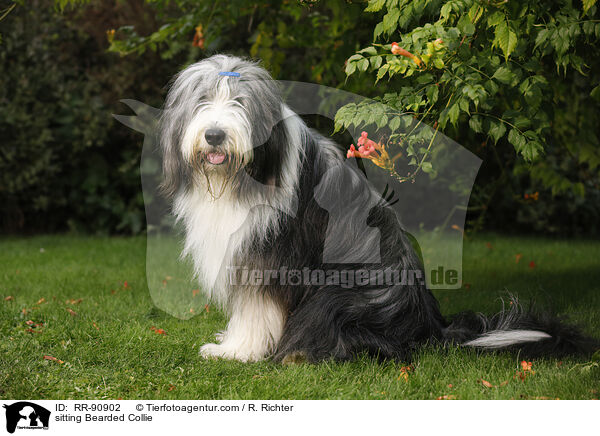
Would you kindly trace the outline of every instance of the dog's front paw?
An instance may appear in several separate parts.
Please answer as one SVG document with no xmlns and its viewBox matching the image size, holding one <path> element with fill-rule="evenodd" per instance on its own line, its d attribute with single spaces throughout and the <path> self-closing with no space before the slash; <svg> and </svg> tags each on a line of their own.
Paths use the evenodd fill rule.
<svg viewBox="0 0 600 436">
<path fill-rule="evenodd" d="M 236 350 L 226 346 L 228 345 L 209 343 L 204 345 L 200 349 L 200 355 L 205 358 L 209 359 L 209 358 L 213 359 L 217 358 L 232 359 L 238 360 L 244 362 L 252 362 L 261 360 L 262 356 L 260 356 L 255 353 L 249 352 L 245 352 L 242 350 Z"/>
<path fill-rule="evenodd" d="M 200 348 L 200 355 L 205 358 L 209 359 L 210 358 L 233 358 L 228 356 L 228 350 L 221 345 L 213 343 L 207 343 Z"/>
</svg>

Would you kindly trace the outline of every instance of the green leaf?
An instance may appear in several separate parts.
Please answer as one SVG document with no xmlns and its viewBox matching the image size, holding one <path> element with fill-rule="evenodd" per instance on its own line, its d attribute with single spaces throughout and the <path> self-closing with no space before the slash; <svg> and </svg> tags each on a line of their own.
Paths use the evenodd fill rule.
<svg viewBox="0 0 600 436">
<path fill-rule="evenodd" d="M 382 56 L 374 56 L 370 58 L 371 65 L 374 69 L 378 69 L 382 64 L 383 58 Z"/>
<path fill-rule="evenodd" d="M 582 0 L 583 8 L 584 16 L 590 8 L 596 3 L 596 0 Z"/>
<path fill-rule="evenodd" d="M 397 130 L 400 127 L 401 123 L 401 118 L 399 117 L 395 117 L 391 119 L 388 126 L 392 132 Z"/>
<path fill-rule="evenodd" d="M 356 65 L 357 66 L 355 62 L 352 62 L 348 61 L 345 70 L 346 75 L 348 76 L 354 73 L 356 69 Z"/>
<path fill-rule="evenodd" d="M 428 162 L 426 161 L 421 164 L 421 169 L 426 173 L 432 173 L 433 171 L 432 165 L 431 162 Z"/>
<path fill-rule="evenodd" d="M 363 54 L 362 53 L 370 55 L 377 55 L 377 51 L 375 47 L 371 46 L 369 47 L 367 47 L 359 51 L 359 53 Z"/>
<path fill-rule="evenodd" d="M 381 10 L 385 4 L 386 0 L 369 0 L 368 5 L 365 9 L 365 12 L 377 12 Z"/>
<path fill-rule="evenodd" d="M 364 58 L 357 62 L 357 66 L 360 71 L 363 72 L 367 71 L 367 70 L 369 66 L 369 60 L 365 58 Z"/>
<path fill-rule="evenodd" d="M 381 115 L 379 115 L 377 119 L 375 121 L 378 129 L 382 128 L 383 126 L 387 125 L 388 121 L 388 119 L 387 115 L 383 114 Z"/>
<path fill-rule="evenodd" d="M 438 99 L 439 91 L 439 89 L 437 85 L 432 85 L 427 88 L 427 98 L 431 104 L 435 103 Z"/>
<path fill-rule="evenodd" d="M 591 91 L 590 96 L 593 98 L 598 101 L 600 101 L 600 85 L 598 85 Z"/>
<path fill-rule="evenodd" d="M 508 140 L 515 148 L 518 152 L 522 152 L 523 147 L 526 145 L 526 138 L 515 129 L 514 128 L 509 131 L 508 138 Z"/>
<path fill-rule="evenodd" d="M 377 81 L 381 80 L 389 70 L 390 64 L 385 64 L 378 70 L 377 75 Z"/>
<path fill-rule="evenodd" d="M 533 161 L 538 158 L 543 151 L 543 146 L 538 142 L 534 141 L 530 141 L 521 146 L 519 150 L 518 150 L 525 160 L 529 161 Z"/>
<path fill-rule="evenodd" d="M 493 44 L 499 46 L 503 52 L 506 60 L 514 50 L 517 44 L 517 37 L 514 31 L 510 27 L 508 21 L 504 21 L 497 25 L 495 29 L 495 38 Z"/>
<path fill-rule="evenodd" d="M 457 26 L 460 31 L 464 34 L 470 36 L 471 34 L 472 36 L 475 31 L 475 27 L 471 21 L 470 20 L 468 15 L 463 15 L 459 20 Z"/>
<path fill-rule="evenodd" d="M 469 125 L 472 130 L 477 133 L 481 133 L 483 130 L 482 122 L 480 117 L 476 116 L 472 116 L 469 121 Z"/>
<path fill-rule="evenodd" d="M 506 67 L 501 67 L 496 70 L 496 71 L 492 77 L 493 78 L 499 81 L 504 84 L 508 84 L 513 81 L 514 76 L 510 69 Z"/>
<path fill-rule="evenodd" d="M 442 7 L 440 11 L 440 17 L 442 21 L 445 21 L 449 16 L 452 10 L 452 5 L 449 1 L 442 6 Z"/>
<path fill-rule="evenodd" d="M 396 30 L 398 24 L 398 20 L 400 16 L 400 10 L 396 8 L 389 10 L 387 14 L 383 18 L 383 30 L 386 34 L 390 34 Z"/>
<path fill-rule="evenodd" d="M 506 127 L 505 127 L 503 122 L 499 121 L 491 121 L 490 123 L 490 127 L 488 131 L 488 135 L 493 139 L 495 144 L 502 137 L 503 137 L 506 131 Z"/>
<path fill-rule="evenodd" d="M 373 39 L 376 40 L 383 32 L 384 31 L 383 22 L 380 22 L 375 26 L 373 34 Z"/>
<path fill-rule="evenodd" d="M 460 107 L 459 107 L 458 103 L 454 103 L 451 107 L 448 112 L 448 116 L 450 121 L 453 125 L 456 125 L 460 111 Z"/>
<path fill-rule="evenodd" d="M 551 34 L 550 30 L 546 28 L 544 28 L 538 32 L 537 36 L 536 36 L 534 48 L 536 48 L 544 44 Z"/>
<path fill-rule="evenodd" d="M 505 19 L 505 15 L 501 12 L 499 11 L 495 11 L 492 15 L 489 16 L 487 21 L 488 27 L 494 27 L 506 20 Z"/>
</svg>

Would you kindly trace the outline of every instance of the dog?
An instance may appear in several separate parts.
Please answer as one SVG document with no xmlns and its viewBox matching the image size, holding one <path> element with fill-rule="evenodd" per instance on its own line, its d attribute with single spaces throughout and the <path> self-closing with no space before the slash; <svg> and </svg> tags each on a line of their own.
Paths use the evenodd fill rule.
<svg viewBox="0 0 600 436">
<path fill-rule="evenodd" d="M 268 358 L 285 362 L 299 359 L 314 362 L 330 359 L 345 361 L 364 353 L 383 359 L 411 360 L 412 351 L 426 343 L 453 344 L 483 350 L 516 349 L 523 354 L 556 356 L 589 351 L 592 343 L 575 328 L 561 324 L 557 319 L 522 309 L 515 299 L 508 309 L 490 318 L 467 311 L 448 321 L 442 315 L 437 301 L 423 281 L 423 267 L 408 237 L 388 203 L 346 163 L 344 153 L 336 144 L 313 130 L 284 103 L 279 87 L 266 70 L 253 62 L 233 56 L 215 55 L 183 69 L 171 82 L 159 126 L 164 179 L 160 189 L 172 203 L 172 212 L 185 231 L 182 256 L 192 258 L 195 276 L 210 299 L 222 307 L 229 318 L 226 330 L 216 335 L 218 341 L 201 346 L 202 357 L 257 361 Z M 402 272 L 403 281 L 382 284 L 380 277 L 370 277 L 342 287 L 334 278 L 366 267 L 383 271 Z M 256 275 L 249 281 L 238 276 L 248 271 L 271 272 L 276 278 Z M 314 280 L 297 284 L 300 270 Z M 283 280 L 282 272 L 296 272 Z M 325 279 L 314 271 L 328 272 Z"/>
</svg>

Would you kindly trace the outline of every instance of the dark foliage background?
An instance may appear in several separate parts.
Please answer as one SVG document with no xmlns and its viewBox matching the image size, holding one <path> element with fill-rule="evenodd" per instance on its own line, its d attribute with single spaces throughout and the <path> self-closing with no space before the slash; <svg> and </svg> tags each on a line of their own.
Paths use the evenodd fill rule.
<svg viewBox="0 0 600 436">
<path fill-rule="evenodd" d="M 247 1 L 225 2 L 203 1 L 121 1 L 57 2 L 42 0 L 18 3 L 0 22 L 0 230 L 5 233 L 70 231 L 111 234 L 136 234 L 144 231 L 145 223 L 139 175 L 139 159 L 143 137 L 115 121 L 110 114 L 128 112 L 118 100 L 129 97 L 159 108 L 170 77 L 182 67 L 219 51 L 261 59 L 276 78 L 315 82 L 344 89 L 373 98 L 394 89 L 393 80 L 375 83 L 373 75 L 363 75 L 346 80 L 345 63 L 350 56 L 373 41 L 373 29 L 382 19 L 382 14 L 364 12 L 365 2 L 327 1 Z M 543 159 L 544 165 L 562 178 L 558 181 L 532 175 L 532 165 L 524 162 L 511 146 L 487 142 L 469 128 L 468 120 L 443 132 L 485 159 L 470 203 L 469 222 L 470 228 L 569 235 L 600 233 L 600 181 L 594 161 L 598 152 L 598 103 L 588 96 L 598 77 L 570 69 L 566 73 L 556 72 L 559 98 L 554 101 L 553 120 L 557 138 L 564 142 L 583 139 L 593 146 L 589 160 L 548 147 Z M 331 134 L 334 124 L 316 119 L 318 128 Z M 578 189 L 556 189 L 564 181 Z M 589 13 L 598 15 L 594 5 Z M 11 7 L 8 1 L 0 10 Z"/>
</svg>

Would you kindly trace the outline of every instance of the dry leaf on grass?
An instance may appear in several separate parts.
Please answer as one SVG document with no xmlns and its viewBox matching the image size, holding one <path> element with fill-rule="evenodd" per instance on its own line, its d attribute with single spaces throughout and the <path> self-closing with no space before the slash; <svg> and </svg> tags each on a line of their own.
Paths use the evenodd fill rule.
<svg viewBox="0 0 600 436">
<path fill-rule="evenodd" d="M 153 327 L 149 328 L 157 334 L 164 335 L 166 335 L 166 331 L 161 328 L 156 328 L 155 326 L 151 326 Z"/>
<path fill-rule="evenodd" d="M 54 361 L 60 364 L 62 364 L 65 362 L 55 357 L 47 355 L 44 355 L 43 358 L 45 360 Z"/>
</svg>

